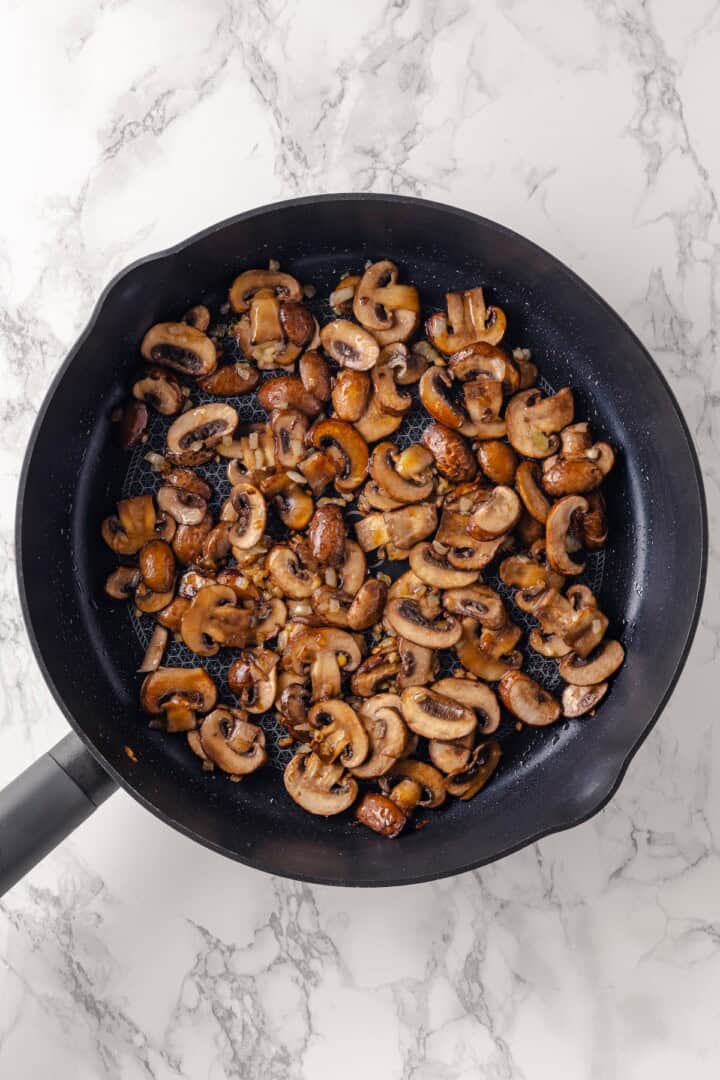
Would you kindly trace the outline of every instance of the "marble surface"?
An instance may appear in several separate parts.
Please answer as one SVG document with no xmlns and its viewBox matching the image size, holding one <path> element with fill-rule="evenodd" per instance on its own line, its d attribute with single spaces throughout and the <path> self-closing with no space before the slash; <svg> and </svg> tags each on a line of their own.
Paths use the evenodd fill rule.
<svg viewBox="0 0 720 1080">
<path fill-rule="evenodd" d="M 13 570 L 13 504 L 24 442 L 47 385 L 106 281 L 125 263 L 244 208 L 296 194 L 353 189 L 413 193 L 475 209 L 524 233 L 569 263 L 619 310 L 653 352 L 681 402 L 702 457 L 713 529 L 720 509 L 720 375 L 715 352 L 720 326 L 720 143 L 718 136 L 720 5 L 714 0 L 562 0 L 551 5 L 519 0 L 367 0 L 363 4 L 144 0 L 7 1 L 3 6 L 0 69 L 4 153 L 0 185 L 0 783 L 8 780 L 66 731 L 31 657 L 18 608 Z M 0 902 L 0 1078 L 245 1078 L 431 1080 L 631 1080 L 717 1077 L 720 1052 L 720 745 L 716 723 L 720 619 L 718 550 L 714 539 L 706 604 L 691 657 L 669 707 L 633 764 L 616 799 L 595 819 L 480 872 L 432 885 L 370 893 L 307 887 L 267 877 L 224 861 L 162 826 L 122 793 Z"/>
</svg>

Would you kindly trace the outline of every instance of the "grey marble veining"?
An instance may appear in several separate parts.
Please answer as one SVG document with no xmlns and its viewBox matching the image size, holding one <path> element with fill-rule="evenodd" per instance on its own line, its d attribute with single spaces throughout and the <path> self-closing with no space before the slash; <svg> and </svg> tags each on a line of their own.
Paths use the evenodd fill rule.
<svg viewBox="0 0 720 1080">
<path fill-rule="evenodd" d="M 0 50 L 4 156 L 0 186 L 0 783 L 8 780 L 64 733 L 64 725 L 33 662 L 18 610 L 13 567 L 13 506 L 23 446 L 48 383 L 108 279 L 127 262 L 244 208 L 292 195 L 352 189 L 411 193 L 471 208 L 523 232 L 570 264 L 624 316 L 653 353 L 679 398 L 701 455 L 709 500 L 712 551 L 707 599 L 689 663 L 664 716 L 631 766 L 616 799 L 594 820 L 477 873 L 430 885 L 370 893 L 316 888 L 275 880 L 227 862 L 166 829 L 120 793 L 0 903 L 0 1077 L 246 1080 L 383 1077 L 389 1080 L 631 1080 L 716 1077 L 720 1058 L 717 1000 L 720 993 L 720 745 L 715 722 L 720 621 L 717 527 L 720 504 L 720 376 L 716 356 L 720 317 L 720 145 L 717 128 L 720 4 L 703 0 L 566 0 L 549 6 L 518 0 L 367 3 L 92 0 L 5 4 Z"/>
</svg>

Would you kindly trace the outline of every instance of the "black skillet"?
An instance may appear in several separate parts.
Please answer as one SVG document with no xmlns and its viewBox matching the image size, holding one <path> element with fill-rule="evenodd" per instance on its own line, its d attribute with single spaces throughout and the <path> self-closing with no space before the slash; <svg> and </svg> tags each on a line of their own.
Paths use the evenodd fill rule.
<svg viewBox="0 0 720 1080">
<path fill-rule="evenodd" d="M 679 407 L 655 363 L 625 324 L 594 292 L 551 255 L 501 226 L 461 210 L 410 198 L 378 195 L 333 195 L 289 201 L 244 213 L 123 271 L 105 291 L 87 327 L 56 377 L 35 425 L 21 476 L 17 516 L 17 562 L 22 608 L 38 664 L 74 731 L 0 794 L 0 892 L 9 887 L 120 785 L 160 818 L 206 846 L 258 869 L 318 883 L 372 886 L 418 882 L 461 872 L 492 861 L 546 834 L 574 825 L 598 811 L 615 791 L 630 759 L 660 714 L 683 667 L 696 626 L 705 580 L 707 537 L 704 497 L 697 457 Z M 124 606 L 105 602 L 101 585 L 114 560 L 100 539 L 99 524 L 121 494 L 143 481 L 142 463 L 113 446 L 109 416 L 127 391 L 144 331 L 155 322 L 179 317 L 191 304 L 206 301 L 218 309 L 235 274 L 273 259 L 326 297 L 343 270 L 386 256 L 400 263 L 404 279 L 418 284 L 425 305 L 441 307 L 445 290 L 481 284 L 508 315 L 508 344 L 530 346 L 548 388 L 573 387 L 579 415 L 620 451 L 607 489 L 612 543 L 592 571 L 602 607 L 627 648 L 627 658 L 596 718 L 562 722 L 551 729 L 505 734 L 502 768 L 478 798 L 431 813 L 428 825 L 392 843 L 353 824 L 349 814 L 328 821 L 307 815 L 285 796 L 279 771 L 269 767 L 239 786 L 203 773 L 183 740 L 149 730 L 137 704 L 143 628 L 133 623 Z"/>
</svg>

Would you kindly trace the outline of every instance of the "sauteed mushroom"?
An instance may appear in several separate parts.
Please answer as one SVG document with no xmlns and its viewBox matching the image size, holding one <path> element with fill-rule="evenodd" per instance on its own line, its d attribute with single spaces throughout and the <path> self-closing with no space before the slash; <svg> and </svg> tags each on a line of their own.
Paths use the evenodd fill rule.
<svg viewBox="0 0 720 1080">
<path fill-rule="evenodd" d="M 556 451 L 560 441 L 557 433 L 573 421 L 574 405 L 572 391 L 568 388 L 564 388 L 552 396 L 543 398 L 537 389 L 526 390 L 515 395 L 508 404 L 506 412 L 507 433 L 508 438 L 514 449 L 528 458 L 539 459 L 546 458 Z"/>
<path fill-rule="evenodd" d="M 219 367 L 214 373 L 200 380 L 198 386 L 204 392 L 218 397 L 240 396 L 252 392 L 258 384 L 260 376 L 256 368 L 243 361 L 239 361 Z"/>
<path fill-rule="evenodd" d="M 473 480 L 476 474 L 477 466 L 469 445 L 460 433 L 442 424 L 433 421 L 423 432 L 422 443 L 432 453 L 438 473 L 454 482 L 462 483 Z"/>
<path fill-rule="evenodd" d="M 351 422 L 359 420 L 365 412 L 370 395 L 372 386 L 370 378 L 366 372 L 349 368 L 340 371 L 335 380 L 331 394 L 333 407 L 336 415 L 340 420 Z"/>
<path fill-rule="evenodd" d="M 325 762 L 314 752 L 307 753 L 301 752 L 296 755 L 287 766 L 284 773 L 284 783 L 286 790 L 294 802 L 310 813 L 326 817 L 340 813 L 349 808 L 356 799 L 358 790 L 357 782 L 345 772 L 343 765 L 337 762 Z"/>
<path fill-rule="evenodd" d="M 498 691 L 505 707 L 515 716 L 523 722 L 532 726 L 545 726 L 554 722 L 559 718 L 561 711 L 560 705 L 552 695 L 527 675 L 519 671 L 509 671 L 503 676 L 498 685 Z"/>
<path fill-rule="evenodd" d="M 169 322 L 157 324 L 147 331 L 141 344 L 141 352 L 144 358 L 153 363 L 168 367 L 195 378 L 200 378 L 211 374 L 217 366 L 217 354 L 214 342 L 203 332 L 183 322 L 178 323 Z"/>
<path fill-rule="evenodd" d="M 376 363 L 380 353 L 380 348 L 375 338 L 366 330 L 347 320 L 338 319 L 326 324 L 321 330 L 320 338 L 323 349 L 341 367 L 367 372 Z"/>
<path fill-rule="evenodd" d="M 409 598 L 396 598 L 388 601 L 385 612 L 385 617 L 392 628 L 398 635 L 413 643 L 433 649 L 448 648 L 457 643 L 462 632 L 460 622 L 452 616 L 431 620 L 424 615 L 417 601 Z"/>
<path fill-rule="evenodd" d="M 212 403 L 190 409 L 175 420 L 169 429 L 167 435 L 167 456 L 173 462 L 184 465 L 201 464 L 212 456 L 213 450 L 224 438 L 231 437 L 238 423 L 238 416 L 236 410 L 228 405 L 220 403 Z"/>
<path fill-rule="evenodd" d="M 461 293 L 446 293 L 447 313 L 438 313 L 431 316 L 426 323 L 427 334 L 433 345 L 447 356 L 475 342 L 486 342 L 494 346 L 502 339 L 506 326 L 506 318 L 504 312 L 498 307 L 487 307 L 484 298 L 483 289 L 478 287 Z"/>
<path fill-rule="evenodd" d="M 197 715 L 209 712 L 216 704 L 217 694 L 214 682 L 202 668 L 184 668 L 160 667 L 145 678 L 140 691 L 140 702 L 142 710 L 154 717 L 162 717 L 162 720 L 151 722 L 151 726 L 162 726 L 166 732 L 189 731 L 197 726 Z"/>
<path fill-rule="evenodd" d="M 469 763 L 448 774 L 445 779 L 445 786 L 448 793 L 466 801 L 474 797 L 488 782 L 498 765 L 502 753 L 500 743 L 495 740 L 489 740 L 480 744 L 475 748 Z"/>
<path fill-rule="evenodd" d="M 352 309 L 356 319 L 370 331 L 390 331 L 397 327 L 396 311 L 400 310 L 419 315 L 420 303 L 417 289 L 413 286 L 397 284 L 398 270 L 396 265 L 389 260 L 382 260 L 369 266 L 360 279 L 355 290 Z"/>
<path fill-rule="evenodd" d="M 357 779 L 369 780 L 384 775 L 391 769 L 403 754 L 407 745 L 408 731 L 403 718 L 402 703 L 399 695 L 388 693 L 381 693 L 364 700 L 358 711 L 358 716 L 368 735 L 369 749 L 365 761 L 351 770 Z"/>
<path fill-rule="evenodd" d="M 231 691 L 238 698 L 243 709 L 250 713 L 263 713 L 270 709 L 274 703 L 277 690 L 277 674 L 278 654 L 263 648 L 245 649 L 233 663 L 228 672 L 228 685 Z"/>
<path fill-rule="evenodd" d="M 162 415 L 171 416 L 180 412 L 185 401 L 180 383 L 171 372 L 157 367 L 149 367 L 133 385 L 132 391 L 134 398 L 150 406 Z"/>
<path fill-rule="evenodd" d="M 243 272 L 233 281 L 229 294 L 229 301 L 233 311 L 241 314 L 249 310 L 252 299 L 260 290 L 271 290 L 278 300 L 297 302 L 303 299 L 302 289 L 299 282 L 291 275 L 277 271 L 257 269 Z"/>
<path fill-rule="evenodd" d="M 245 776 L 257 770 L 268 760 L 265 745 L 265 734 L 261 727 L 247 721 L 246 715 L 243 710 L 226 707 L 215 708 L 203 721 L 200 730 L 200 742 L 205 755 L 224 772 L 237 777 Z"/>
</svg>

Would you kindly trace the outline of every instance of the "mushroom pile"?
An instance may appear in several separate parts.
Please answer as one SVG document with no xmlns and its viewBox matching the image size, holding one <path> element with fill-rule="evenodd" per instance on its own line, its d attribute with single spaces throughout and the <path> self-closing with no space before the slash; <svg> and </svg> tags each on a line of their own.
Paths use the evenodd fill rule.
<svg viewBox="0 0 720 1080">
<path fill-rule="evenodd" d="M 183 732 L 205 771 L 219 770 L 237 782 L 269 760 L 261 716 L 277 716 L 295 753 L 283 773 L 286 792 L 306 812 L 329 817 L 354 807 L 357 821 L 389 838 L 397 836 L 420 809 L 439 807 L 448 796 L 470 800 L 490 781 L 502 754 L 499 732 L 504 709 L 517 729 L 592 714 L 625 656 L 591 590 L 577 580 L 585 568 L 582 555 L 604 547 L 608 533 L 601 485 L 614 463 L 613 449 L 576 420 L 572 389 L 543 395 L 529 350 L 502 347 L 507 318 L 478 288 L 446 295 L 446 311 L 430 315 L 420 336 L 421 308 L 417 288 L 399 282 L 399 268 L 387 258 L 341 278 L 329 299 L 334 317 L 321 326 L 304 301 L 313 291 L 275 265 L 241 273 L 232 284 L 224 313 L 242 359 L 223 362 L 221 342 L 204 305 L 148 330 L 139 349 L 146 363 L 115 419 L 123 448 L 143 442 L 151 411 L 169 419 L 164 454 L 146 455 L 162 480 L 156 493 L 122 499 L 102 524 L 103 540 L 121 560 L 104 587 L 111 598 L 129 600 L 156 624 L 142 666 L 141 708 L 167 733 Z M 522 631 L 500 594 L 482 580 L 493 563 L 515 606 L 537 622 L 527 636 L 526 648 L 554 661 L 565 686 L 560 700 L 523 671 Z M 216 685 L 205 669 L 162 666 L 170 633 L 202 661 L 229 649 L 228 704 L 219 705 Z M 224 458 L 229 487 L 218 513 L 212 513 L 213 491 L 197 470 Z M 420 443 L 400 446 L 391 438 L 418 402 L 428 418 Z M 243 424 L 230 400 L 256 390 L 266 423 Z M 456 664 L 451 677 L 438 677 L 443 657 Z M 193 388 L 203 393 L 203 403 L 192 404 Z"/>
</svg>

